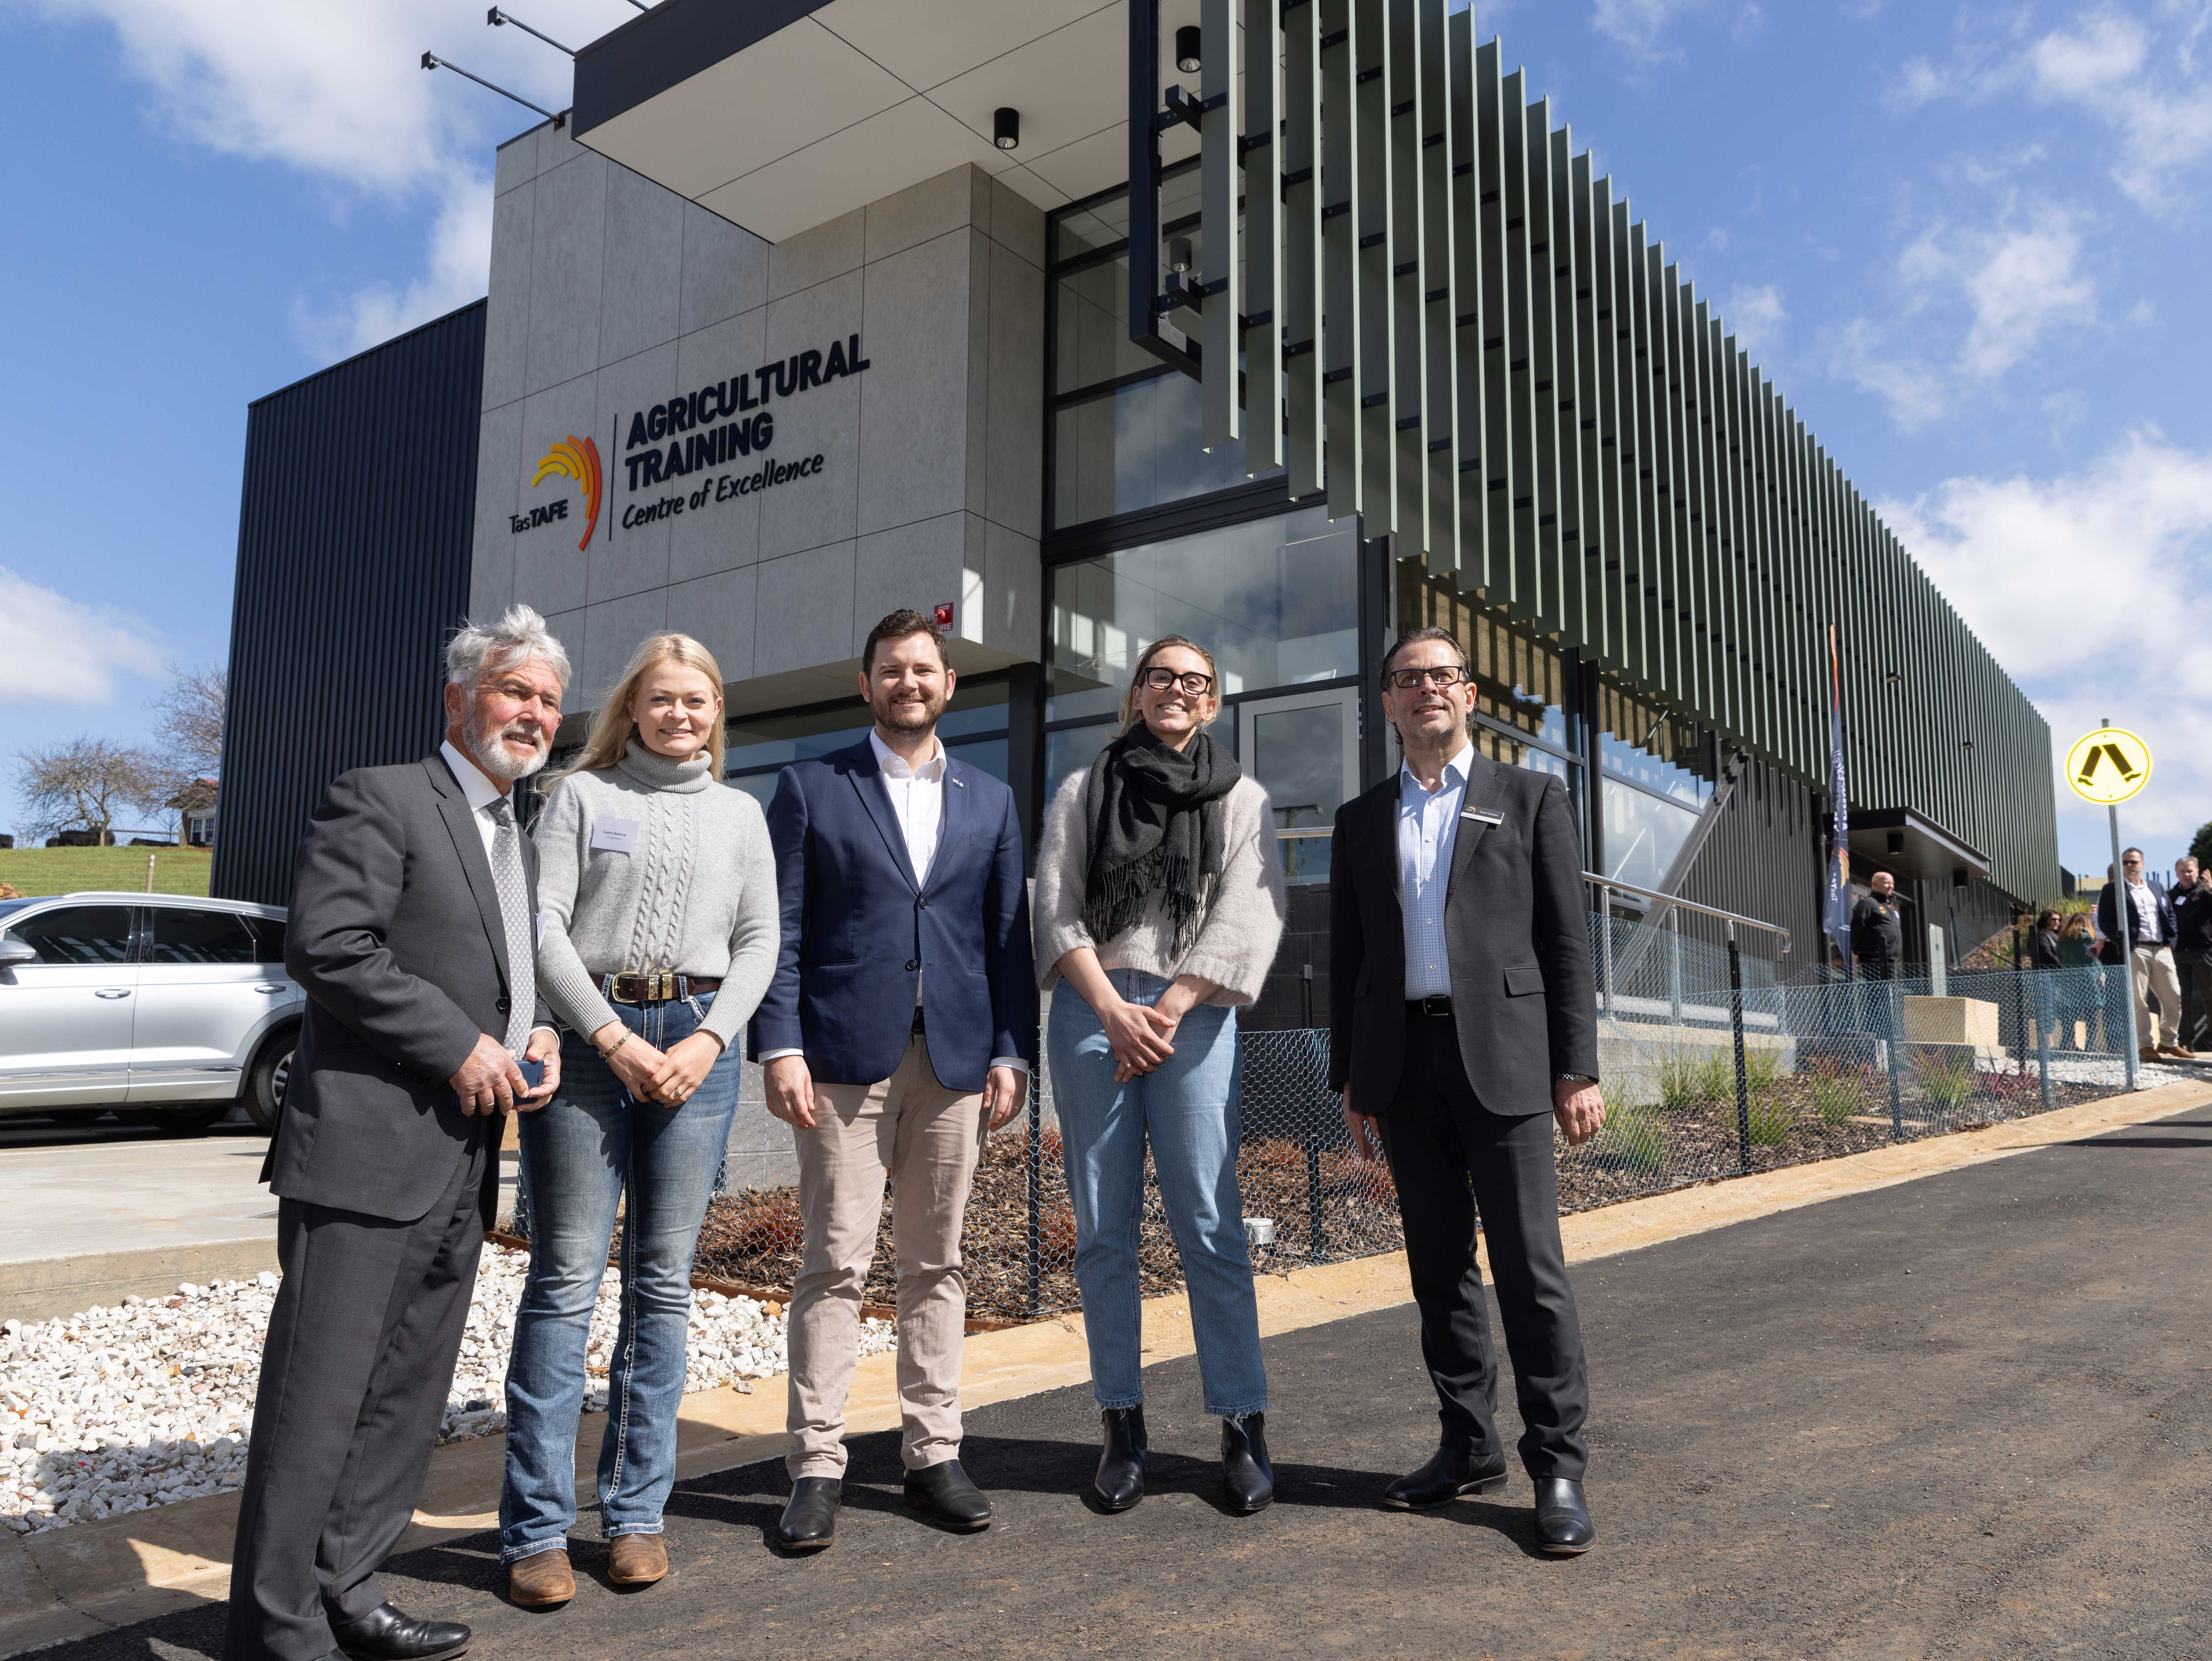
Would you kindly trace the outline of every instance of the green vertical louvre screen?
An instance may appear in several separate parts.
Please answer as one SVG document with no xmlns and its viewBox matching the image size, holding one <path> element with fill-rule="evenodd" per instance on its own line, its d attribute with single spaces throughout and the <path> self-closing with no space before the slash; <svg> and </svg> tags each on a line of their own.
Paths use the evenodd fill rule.
<svg viewBox="0 0 2212 1661">
<path fill-rule="evenodd" d="M 1332 518 L 1354 514 L 1440 575 L 1809 782 L 1826 776 L 1826 630 L 1839 631 L 1853 785 L 1863 806 L 1910 806 L 1988 855 L 1996 885 L 2022 899 L 2056 891 L 2056 842 L 2047 727 L 1659 243 L 1523 82 L 1443 0 L 1202 0 L 1202 271 L 1197 283 L 1206 443 L 1242 447 L 1253 475 L 1284 466 L 1292 497 L 1324 492 Z"/>
</svg>

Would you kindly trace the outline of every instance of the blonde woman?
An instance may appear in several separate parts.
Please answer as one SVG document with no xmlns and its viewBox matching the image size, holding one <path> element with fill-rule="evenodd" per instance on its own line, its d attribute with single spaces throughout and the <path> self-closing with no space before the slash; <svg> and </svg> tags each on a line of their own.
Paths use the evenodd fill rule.
<svg viewBox="0 0 2212 1661">
<path fill-rule="evenodd" d="M 512 1597 L 526 1608 L 560 1604 L 574 1594 L 566 1536 L 575 1518 L 573 1451 L 586 1384 L 586 1337 L 620 1203 L 625 1201 L 620 1329 L 608 1380 L 610 1409 L 597 1475 L 611 1581 L 628 1587 L 652 1583 L 667 1573 L 661 1513 L 674 1479 L 677 1416 L 685 1377 L 690 1260 L 736 1107 L 741 1062 L 732 1045 L 767 988 L 780 944 L 775 870 L 763 815 L 753 799 L 721 783 L 724 738 L 720 672 L 710 653 L 688 636 L 648 636 L 599 713 L 580 763 L 559 780 L 536 830 L 541 910 L 538 985 L 564 1026 L 560 1092 L 520 1124 L 521 1168 L 531 1205 L 532 1256 L 514 1339 L 507 1389 L 508 1428 L 500 1530 Z"/>
<path fill-rule="evenodd" d="M 1146 1437 L 1143 1421 L 1138 1250 L 1147 1144 L 1186 1278 L 1207 1414 L 1221 1418 L 1224 1491 L 1236 1511 L 1255 1512 L 1273 1500 L 1273 1477 L 1263 1432 L 1267 1389 L 1236 1164 L 1240 1139 L 1237 1006 L 1252 1003 L 1261 989 L 1285 922 L 1285 886 L 1266 793 L 1205 730 L 1219 709 L 1215 663 L 1202 647 L 1170 636 L 1140 654 L 1122 709 L 1123 733 L 1057 792 L 1047 815 L 1036 879 L 1036 956 L 1050 1001 L 1047 1040 L 1077 1232 L 1076 1267 L 1103 1445 L 1093 1489 L 1102 1509 L 1124 1511 L 1142 1499 Z"/>
</svg>

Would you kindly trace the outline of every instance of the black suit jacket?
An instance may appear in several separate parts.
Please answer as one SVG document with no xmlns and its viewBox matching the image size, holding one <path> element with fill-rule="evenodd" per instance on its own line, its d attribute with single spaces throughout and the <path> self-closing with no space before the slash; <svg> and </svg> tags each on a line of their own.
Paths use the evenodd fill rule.
<svg viewBox="0 0 2212 1661">
<path fill-rule="evenodd" d="M 404 1222 L 421 1218 L 439 1198 L 482 1130 L 481 1121 L 462 1113 L 448 1080 L 484 1033 L 504 1038 L 510 1005 L 505 929 L 489 861 L 461 788 L 439 754 L 416 764 L 351 770 L 337 779 L 315 812 L 299 851 L 286 936 L 286 968 L 309 999 L 270 1159 L 270 1184 L 278 1196 Z M 535 926 L 538 862 L 529 837 L 519 837 Z M 542 1000 L 534 1009 L 534 1025 L 553 1025 Z M 497 1183 L 498 1161 L 488 1161 L 487 1185 Z"/>
<path fill-rule="evenodd" d="M 1469 1081 L 1486 1110 L 1514 1117 L 1553 1110 L 1553 1079 L 1560 1073 L 1597 1076 L 1595 979 L 1588 946 L 1580 847 L 1566 791 L 1556 776 L 1502 765 L 1473 751 L 1447 891 L 1445 924 L 1455 1026 Z M 1353 1109 L 1378 1115 L 1391 1107 L 1401 1077 L 1406 1040 L 1404 940 L 1397 837 L 1401 778 L 1396 773 L 1338 810 L 1332 847 L 1331 1084 L 1350 1086 Z M 1495 825 L 1465 816 L 1471 809 L 1502 814 Z"/>
</svg>

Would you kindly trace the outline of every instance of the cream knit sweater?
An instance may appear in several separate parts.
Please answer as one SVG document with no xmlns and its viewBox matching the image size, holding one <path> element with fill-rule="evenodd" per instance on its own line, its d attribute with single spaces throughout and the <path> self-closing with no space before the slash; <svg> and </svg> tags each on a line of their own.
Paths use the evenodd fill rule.
<svg viewBox="0 0 2212 1661">
<path fill-rule="evenodd" d="M 1273 961 L 1285 919 L 1285 881 L 1267 797 L 1263 788 L 1247 776 L 1224 799 L 1224 869 L 1202 894 L 1202 920 L 1189 948 L 1178 958 L 1173 955 L 1175 928 L 1161 894 L 1152 897 L 1138 922 L 1106 943 L 1094 940 L 1080 920 L 1089 861 L 1085 769 L 1064 780 L 1048 809 L 1039 853 L 1033 904 L 1035 957 L 1042 988 L 1049 993 L 1060 981 L 1059 960 L 1072 948 L 1092 946 L 1103 968 L 1136 970 L 1170 979 L 1187 973 L 1215 983 L 1220 989 L 1206 1002 L 1234 1006 L 1255 1002 Z"/>
<path fill-rule="evenodd" d="M 533 834 L 540 861 L 541 935 L 538 957 L 538 989 L 561 1019 L 586 1037 L 617 1017 L 599 989 L 605 974 L 663 970 L 723 980 L 702 1025 L 731 1050 L 767 989 L 779 952 L 780 916 L 774 855 L 762 810 L 752 798 L 710 777 L 705 753 L 679 764 L 633 743 L 612 769 L 574 774 L 556 786 Z"/>
</svg>

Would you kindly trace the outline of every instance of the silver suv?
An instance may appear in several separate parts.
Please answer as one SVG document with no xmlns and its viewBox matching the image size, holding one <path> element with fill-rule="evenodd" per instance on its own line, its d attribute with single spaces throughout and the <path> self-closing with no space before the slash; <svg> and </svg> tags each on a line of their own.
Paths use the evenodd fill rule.
<svg viewBox="0 0 2212 1661">
<path fill-rule="evenodd" d="M 81 891 L 57 897 L 0 901 L 0 1116 L 34 1113 L 64 1117 L 118 1106 L 147 1123 L 177 1131 L 204 1129 L 240 1102 L 261 1129 L 273 1129 L 306 998 L 283 970 L 284 910 L 231 901 L 125 892 Z"/>
</svg>

